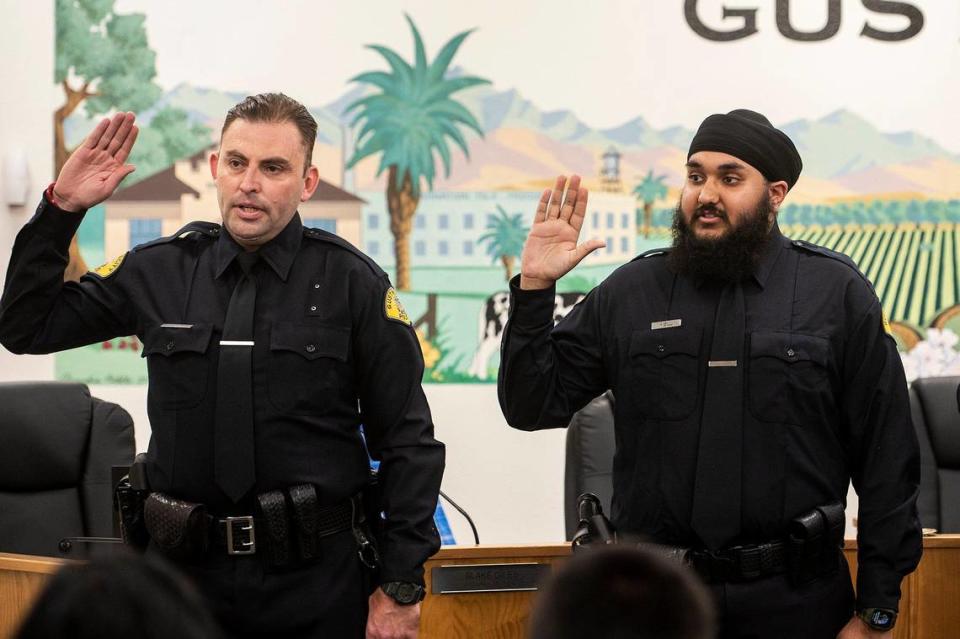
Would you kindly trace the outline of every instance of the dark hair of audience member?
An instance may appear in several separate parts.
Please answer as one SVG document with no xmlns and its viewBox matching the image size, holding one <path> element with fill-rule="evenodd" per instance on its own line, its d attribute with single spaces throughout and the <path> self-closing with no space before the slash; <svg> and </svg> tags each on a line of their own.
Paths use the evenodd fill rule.
<svg viewBox="0 0 960 639">
<path fill-rule="evenodd" d="M 632 546 L 621 545 L 592 548 L 573 556 L 551 577 L 536 599 L 530 622 L 530 639 L 560 639 L 588 637 L 592 639 L 709 639 L 714 636 L 715 626 L 713 605 L 706 589 L 690 569 L 675 562 Z"/>
<path fill-rule="evenodd" d="M 39 597 L 16 635 L 16 639 L 156 639 L 176 637 L 180 639 L 208 639 L 221 637 L 221 631 L 195 589 L 171 567 L 154 558 L 147 559 L 140 556 L 124 552 L 115 557 L 67 565 L 56 574 Z"/>
</svg>

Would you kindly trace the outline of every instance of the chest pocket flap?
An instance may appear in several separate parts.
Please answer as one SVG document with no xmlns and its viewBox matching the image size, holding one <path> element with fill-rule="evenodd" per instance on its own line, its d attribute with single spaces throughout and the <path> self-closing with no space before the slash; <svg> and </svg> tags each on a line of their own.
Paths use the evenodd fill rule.
<svg viewBox="0 0 960 639">
<path fill-rule="evenodd" d="M 698 357 L 701 338 L 701 331 L 688 329 L 637 330 L 633 335 L 631 342 L 630 351 L 631 359 L 640 356 L 650 356 L 662 359 L 669 356 L 678 354 Z"/>
<path fill-rule="evenodd" d="M 350 328 L 326 325 L 309 325 L 288 323 L 282 322 L 275 325 L 271 332 L 271 351 L 286 351 L 295 353 L 308 360 L 315 360 L 321 358 L 332 358 L 343 362 L 347 361 L 350 343 Z"/>
<path fill-rule="evenodd" d="M 205 353 L 209 345 L 213 326 L 208 324 L 187 324 L 166 326 L 162 325 L 145 330 L 142 357 L 157 354 L 169 357 L 175 354 L 189 352 L 201 354 Z"/>
<path fill-rule="evenodd" d="M 812 362 L 826 368 L 828 364 L 830 351 L 830 342 L 825 338 L 788 332 L 766 331 L 755 331 L 751 337 L 751 348 L 750 353 L 752 358 L 773 357 L 788 363 L 801 362 Z"/>
</svg>

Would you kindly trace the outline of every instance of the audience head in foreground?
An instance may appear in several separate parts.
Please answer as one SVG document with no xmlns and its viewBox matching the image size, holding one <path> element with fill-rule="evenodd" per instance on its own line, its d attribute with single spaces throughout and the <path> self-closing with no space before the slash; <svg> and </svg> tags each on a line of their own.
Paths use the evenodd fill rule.
<svg viewBox="0 0 960 639">
<path fill-rule="evenodd" d="M 56 574 L 40 596 L 17 634 L 17 639 L 58 639 L 68 637 L 72 639 L 215 639 L 221 636 L 219 628 L 190 583 L 172 568 L 156 559 L 145 559 L 136 555 L 124 553 L 118 556 L 90 562 L 67 565 Z"/>
<path fill-rule="evenodd" d="M 624 545 L 611 545 L 591 549 L 575 555 L 550 578 L 537 599 L 531 617 L 530 639 L 568 639 L 588 637 L 599 639 L 711 639 L 715 634 L 714 612 L 709 594 L 692 571 L 678 563 L 632 546 Z"/>
</svg>

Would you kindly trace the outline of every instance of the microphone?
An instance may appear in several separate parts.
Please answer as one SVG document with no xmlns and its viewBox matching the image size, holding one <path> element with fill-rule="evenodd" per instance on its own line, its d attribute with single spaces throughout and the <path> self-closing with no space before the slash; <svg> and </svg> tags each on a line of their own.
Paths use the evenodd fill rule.
<svg viewBox="0 0 960 639">
<path fill-rule="evenodd" d="M 599 544 L 613 544 L 617 542 L 617 533 L 611 522 L 603 513 L 599 498 L 594 493 L 583 493 L 578 499 L 577 509 L 579 522 L 577 530 L 572 539 L 572 549 L 576 551 L 581 550 L 587 546 Z"/>
<path fill-rule="evenodd" d="M 447 501 L 451 505 L 467 520 L 471 528 L 475 541 L 475 545 L 479 545 L 480 543 L 477 529 L 472 519 L 466 511 L 441 490 L 439 493 L 441 497 Z"/>
</svg>

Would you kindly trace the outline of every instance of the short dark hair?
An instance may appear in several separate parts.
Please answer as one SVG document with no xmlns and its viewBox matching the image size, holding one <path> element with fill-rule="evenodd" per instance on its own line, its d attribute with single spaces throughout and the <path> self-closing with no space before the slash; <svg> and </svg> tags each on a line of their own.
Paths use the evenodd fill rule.
<svg viewBox="0 0 960 639">
<path fill-rule="evenodd" d="M 573 556 L 550 578 L 537 599 L 530 620 L 530 639 L 570 639 L 586 637 L 613 639 L 708 639 L 714 636 L 715 628 L 713 604 L 705 588 L 690 569 L 676 562 L 629 545 L 613 545 L 587 549 Z"/>
<path fill-rule="evenodd" d="M 312 155 L 318 126 L 316 121 L 303 104 L 282 93 L 263 93 L 247 97 L 228 111 L 221 132 L 221 138 L 233 121 L 239 119 L 254 122 L 269 122 L 274 123 L 290 122 L 294 124 L 300 133 L 305 155 L 304 173 L 312 163 Z"/>
<path fill-rule="evenodd" d="M 118 556 L 94 560 L 88 563 L 66 565 L 58 571 L 38 598 L 16 635 L 16 639 L 52 639 L 58 637 L 70 637 L 76 639 L 164 639 L 171 637 L 190 639 L 213 639 L 222 636 L 221 630 L 193 585 L 167 564 L 154 557 L 146 558 L 123 550 Z"/>
</svg>

